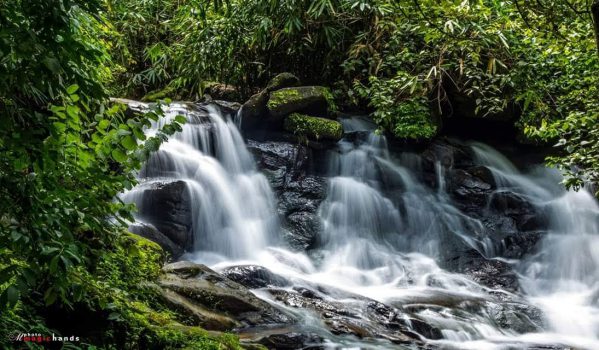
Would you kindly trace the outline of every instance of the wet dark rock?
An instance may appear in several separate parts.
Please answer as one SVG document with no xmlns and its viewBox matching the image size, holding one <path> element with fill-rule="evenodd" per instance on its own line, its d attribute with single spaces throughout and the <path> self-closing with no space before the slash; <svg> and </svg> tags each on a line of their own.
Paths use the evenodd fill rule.
<svg viewBox="0 0 599 350">
<path fill-rule="evenodd" d="M 266 105 L 268 101 L 269 95 L 267 91 L 262 91 L 250 97 L 242 106 L 242 117 L 243 115 L 242 127 L 243 129 L 255 127 L 265 122 L 268 115 L 268 111 Z"/>
<path fill-rule="evenodd" d="M 499 191 L 495 191 L 491 196 L 489 203 L 489 207 L 507 215 L 514 214 L 521 215 L 523 214 L 534 213 L 534 209 L 528 198 L 520 194 L 517 194 L 508 190 L 501 190 Z"/>
<path fill-rule="evenodd" d="M 466 202 L 468 206 L 475 206 L 478 208 L 484 208 L 488 197 L 492 188 L 490 184 L 471 174 L 464 170 L 458 169 L 450 170 L 448 186 L 448 191 L 450 191 L 456 200 Z"/>
<path fill-rule="evenodd" d="M 473 176 L 477 177 L 477 178 L 490 185 L 492 189 L 496 189 L 496 182 L 493 174 L 491 170 L 487 167 L 478 165 L 478 166 L 471 167 L 467 169 L 467 172 Z"/>
<path fill-rule="evenodd" d="M 186 262 L 175 265 L 166 265 L 163 269 L 165 273 L 159 280 L 159 284 L 162 288 L 175 293 L 178 298 L 191 305 L 199 305 L 202 310 L 206 310 L 211 313 L 220 315 L 229 319 L 233 319 L 241 325 L 250 325 L 282 324 L 291 322 L 291 319 L 267 303 L 253 295 L 247 288 L 219 274 L 203 265 Z"/>
<path fill-rule="evenodd" d="M 276 286 L 280 287 L 288 285 L 289 283 L 284 277 L 280 276 L 261 266 L 253 265 L 244 265 L 240 266 L 235 266 L 224 269 L 221 273 L 224 276 L 248 288 L 261 288 L 269 286 Z"/>
<path fill-rule="evenodd" d="M 372 300 L 370 301 L 366 298 L 359 298 L 360 302 L 350 306 L 336 301 L 330 300 L 314 290 L 303 288 L 298 288 L 294 291 L 275 289 L 268 289 L 269 293 L 277 300 L 291 307 L 313 310 L 320 317 L 331 333 L 339 335 L 352 335 L 361 338 L 374 338 L 385 339 L 395 343 L 419 343 L 419 337 L 411 331 L 398 310 Z"/>
<path fill-rule="evenodd" d="M 220 109 L 225 115 L 227 114 L 232 115 L 236 113 L 242 106 L 240 103 L 236 102 L 231 102 L 223 100 L 215 100 L 211 102 Z"/>
<path fill-rule="evenodd" d="M 286 239 L 291 246 L 299 250 L 303 250 L 311 248 L 315 243 L 316 237 L 318 237 L 322 229 L 320 220 L 316 214 L 315 216 L 315 211 L 298 211 L 287 215 L 285 223 L 288 230 L 284 234 Z M 312 204 L 314 201 L 307 200 L 308 205 Z"/>
<path fill-rule="evenodd" d="M 472 263 L 463 269 L 464 273 L 469 276 L 475 281 L 484 286 L 495 289 L 501 289 L 516 292 L 519 288 L 518 278 L 511 265 L 505 262 L 497 260 L 492 260 L 481 258 L 473 259 Z"/>
<path fill-rule="evenodd" d="M 142 223 L 135 223 L 129 226 L 129 231 L 142 237 L 146 238 L 155 242 L 159 244 L 171 257 L 176 258 L 180 256 L 184 253 L 184 249 L 180 246 L 172 242 L 168 237 L 151 225 Z"/>
<path fill-rule="evenodd" d="M 474 166 L 473 157 L 471 151 L 465 146 L 455 141 L 447 139 L 439 139 L 434 141 L 433 141 L 421 155 L 423 164 L 422 163 L 423 169 L 434 172 L 435 170 L 435 166 L 438 162 L 443 168 L 458 168 L 465 169 Z"/>
<path fill-rule="evenodd" d="M 541 231 L 531 231 L 527 232 L 518 232 L 508 236 L 503 239 L 503 245 L 505 248 L 501 256 L 512 259 L 521 259 L 526 255 L 535 252 L 545 232 Z"/>
<path fill-rule="evenodd" d="M 543 314 L 541 310 L 533 306 L 516 301 L 506 301 L 506 302 L 495 304 L 490 309 L 490 315 L 501 328 L 505 329 L 509 329 L 519 333 L 532 333 L 542 331 L 543 327 Z"/>
<path fill-rule="evenodd" d="M 170 247 L 169 251 L 176 252 L 187 250 L 193 248 L 192 219 L 190 198 L 186 183 L 182 181 L 162 182 L 161 181 L 151 183 L 144 188 L 140 205 L 138 205 L 139 215 L 144 221 L 150 224 L 172 242 L 178 249 L 174 247 Z M 160 237 L 155 235 L 158 238 L 157 243 L 161 243 Z"/>
<path fill-rule="evenodd" d="M 321 230 L 320 221 L 317 215 L 318 208 L 326 196 L 327 186 L 327 181 L 325 177 L 310 174 L 311 150 L 302 145 L 288 142 L 260 142 L 249 140 L 248 147 L 255 155 L 259 168 L 264 172 L 276 193 L 278 198 L 278 209 L 285 232 L 284 238 L 293 249 L 304 250 L 310 248 L 314 243 Z"/>
<path fill-rule="evenodd" d="M 443 338 L 441 331 L 437 328 L 436 328 L 421 320 L 413 318 L 408 319 L 409 325 L 415 332 L 428 339 L 434 340 Z"/>
<path fill-rule="evenodd" d="M 319 348 L 319 344 L 323 343 L 323 338 L 315 334 L 309 333 L 304 333 L 288 332 L 290 333 L 276 334 L 272 334 L 264 337 L 257 341 L 258 343 L 263 345 L 269 349 L 278 350 L 284 350 L 305 349 L 309 346 L 311 350 Z"/>
</svg>

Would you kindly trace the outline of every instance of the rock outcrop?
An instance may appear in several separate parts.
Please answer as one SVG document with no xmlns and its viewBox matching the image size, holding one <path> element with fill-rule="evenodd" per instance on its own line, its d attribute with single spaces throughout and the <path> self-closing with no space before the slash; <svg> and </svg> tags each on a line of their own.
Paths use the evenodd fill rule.
<svg viewBox="0 0 599 350">
<path fill-rule="evenodd" d="M 243 286 L 214 271 L 203 265 L 183 261 L 163 266 L 164 275 L 159 279 L 159 285 L 162 289 L 162 296 L 166 302 L 184 314 L 188 315 L 204 328 L 212 330 L 231 330 L 235 328 L 248 326 L 286 324 L 292 322 L 291 318 L 262 300 L 258 298 Z"/>
</svg>

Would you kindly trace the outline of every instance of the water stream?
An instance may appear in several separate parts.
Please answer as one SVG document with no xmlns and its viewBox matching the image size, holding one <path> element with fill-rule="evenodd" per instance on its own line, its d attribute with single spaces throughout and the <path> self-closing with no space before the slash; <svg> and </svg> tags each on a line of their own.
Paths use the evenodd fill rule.
<svg viewBox="0 0 599 350">
<path fill-rule="evenodd" d="M 263 266 L 290 281 L 289 290 L 303 288 L 318 291 L 324 300 L 360 312 L 372 300 L 395 307 L 439 330 L 442 336 L 430 339 L 420 334 L 426 343 L 449 349 L 522 349 L 544 345 L 599 349 L 599 207 L 593 196 L 584 190 L 573 192 L 562 190 L 556 171 L 540 167 L 526 173 L 520 172 L 507 158 L 488 146 L 474 143 L 470 145 L 477 163 L 490 169 L 497 185 L 496 192 L 509 191 L 523 198 L 548 218 L 548 232 L 544 233 L 539 253 L 515 260 L 498 259 L 514 266 L 522 289 L 522 293 L 485 287 L 464 274 L 454 273 L 443 268 L 443 256 L 449 248 L 444 242 L 459 241 L 490 259 L 497 257 L 503 248 L 490 239 L 480 218 L 470 217 L 455 206 L 447 191 L 445 167 L 436 164 L 437 187 L 432 188 L 419 178 L 420 156 L 413 154 L 390 154 L 384 136 L 375 135 L 372 124 L 360 118 L 344 119 L 345 130 L 359 133 L 358 141 L 343 139 L 329 155 L 328 194 L 317 211 L 323 228 L 317 247 L 309 252 L 291 251 L 280 238 L 281 229 L 276 210 L 276 198 L 265 176 L 259 172 L 232 118 L 211 107 L 203 114 L 186 105 L 172 105 L 165 118 L 148 130 L 148 134 L 180 113 L 189 119 L 182 131 L 169 139 L 144 167 L 139 178 L 151 177 L 122 198 L 143 205 L 139 194 L 154 181 L 185 180 L 192 201 L 195 251 L 183 257 L 209 266 L 218 271 L 228 267 L 247 264 Z M 402 348 L 384 339 L 372 340 L 333 334 L 312 311 L 289 307 L 262 289 L 254 293 L 299 318 L 302 329 L 322 336 L 331 348 Z M 507 305 L 517 310 L 538 308 L 541 312 L 538 329 L 524 332 L 498 323 L 496 313 Z"/>
</svg>

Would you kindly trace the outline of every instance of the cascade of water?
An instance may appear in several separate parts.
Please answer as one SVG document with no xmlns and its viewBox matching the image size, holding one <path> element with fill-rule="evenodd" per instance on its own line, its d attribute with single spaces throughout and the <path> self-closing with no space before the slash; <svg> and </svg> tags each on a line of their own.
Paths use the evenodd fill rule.
<svg viewBox="0 0 599 350">
<path fill-rule="evenodd" d="M 476 144 L 472 146 L 480 160 L 492 170 L 496 179 L 500 179 L 502 188 L 515 189 L 527 197 L 530 203 L 534 204 L 539 211 L 545 212 L 548 222 L 548 231 L 544 236 L 539 253 L 524 260 L 521 264 L 523 289 L 544 311 L 552 330 L 560 334 L 599 340 L 599 206 L 591 194 L 584 189 L 578 192 L 564 191 L 557 183 L 559 178 L 552 170 L 537 171 L 536 176 L 530 177 L 519 174 L 507 159 L 487 146 Z"/>
<path fill-rule="evenodd" d="M 448 272 L 440 266 L 444 251 L 453 247 L 442 246 L 440 242 L 460 241 L 491 259 L 496 253 L 493 246 L 485 241 L 485 229 L 482 222 L 463 213 L 455 206 L 447 192 L 446 173 L 439 163 L 436 173 L 438 186 L 434 191 L 418 179 L 419 156 L 406 153 L 396 160 L 388 151 L 385 138 L 373 132 L 374 126 L 363 118 L 342 119 L 345 130 L 356 134 L 350 139 L 343 139 L 330 159 L 328 192 L 318 211 L 323 228 L 318 247 L 311 253 L 291 251 L 277 240 L 280 230 L 275 208 L 276 199 L 265 177 L 256 171 L 254 162 L 234 122 L 210 107 L 203 111 L 186 105 L 173 105 L 167 110 L 166 117 L 147 131 L 149 135 L 180 113 L 189 120 L 182 132 L 171 137 L 147 163 L 140 173 L 140 178 L 151 177 L 135 189 L 123 195 L 123 199 L 143 205 L 144 191 L 156 181 L 185 180 L 193 208 L 193 229 L 196 240 L 196 252 L 188 257 L 219 270 L 233 265 L 246 264 L 261 265 L 290 281 L 295 287 L 330 291 L 326 298 L 350 309 L 373 299 L 406 310 L 414 308 L 412 315 L 440 330 L 443 339 L 426 341 L 451 349 L 503 349 L 526 348 L 527 344 L 569 344 L 583 348 L 592 348 L 599 343 L 599 226 L 599 207 L 588 192 L 567 192 L 555 185 L 560 179 L 552 170 L 542 169 L 530 175 L 523 174 L 507 159 L 489 147 L 481 144 L 471 145 L 478 163 L 491 169 L 498 191 L 510 191 L 524 198 L 549 218 L 550 232 L 544 236 L 542 253 L 520 261 L 521 285 L 531 301 L 545 312 L 551 332 L 524 333 L 498 324 L 496 315 L 507 299 L 512 306 L 526 303 L 513 293 L 484 287 L 465 275 Z M 342 339 L 326 331 L 311 312 L 294 310 L 310 331 L 316 331 L 330 341 L 360 347 L 364 340 Z M 257 295 L 289 309 L 264 291 L 258 291 Z"/>
<path fill-rule="evenodd" d="M 229 117 L 221 115 L 214 107 L 208 106 L 198 109 L 179 104 L 172 104 L 165 111 L 165 117 L 154 123 L 146 132 L 149 136 L 155 134 L 158 129 L 169 123 L 178 115 L 184 115 L 187 120 L 182 131 L 170 137 L 148 161 L 140 172 L 143 184 L 122 197 L 143 207 L 143 200 L 145 187 L 143 178 L 150 176 L 165 181 L 176 179 L 185 181 L 190 198 L 196 255 L 220 256 L 219 259 L 248 258 L 275 241 L 278 227 L 278 222 L 274 206 L 276 202 L 267 180 L 263 175 L 256 171 L 254 162 L 235 124 Z"/>
</svg>

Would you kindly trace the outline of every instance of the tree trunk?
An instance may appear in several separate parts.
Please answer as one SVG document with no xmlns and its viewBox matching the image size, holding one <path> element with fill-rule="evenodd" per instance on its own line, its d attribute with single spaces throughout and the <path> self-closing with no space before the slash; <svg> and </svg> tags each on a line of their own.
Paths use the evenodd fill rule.
<svg viewBox="0 0 599 350">
<path fill-rule="evenodd" d="M 599 54 L 599 0 L 595 0 L 592 6 L 591 7 L 591 11 L 594 23 L 595 30 L 595 34 L 598 51 Z"/>
</svg>

